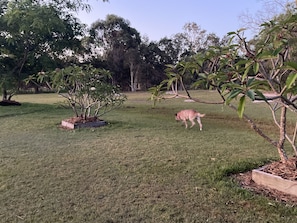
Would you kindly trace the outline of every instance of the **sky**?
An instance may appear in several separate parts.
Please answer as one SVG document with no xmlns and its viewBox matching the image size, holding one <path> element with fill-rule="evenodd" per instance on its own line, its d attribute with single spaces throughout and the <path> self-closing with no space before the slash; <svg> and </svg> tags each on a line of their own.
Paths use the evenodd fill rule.
<svg viewBox="0 0 297 223">
<path fill-rule="evenodd" d="M 208 0 L 204 1 L 198 0 L 109 0 L 109 2 L 104 2 L 101 0 L 89 0 L 88 2 L 91 6 L 91 10 L 89 13 L 81 12 L 77 15 L 81 22 L 90 26 L 91 24 L 99 19 L 105 20 L 107 14 L 114 14 L 127 20 L 130 21 L 130 26 L 134 28 L 139 32 L 141 36 L 147 36 L 150 41 L 159 41 L 161 38 L 166 37 L 170 38 L 175 34 L 183 32 L 183 26 L 187 23 L 194 22 L 209 33 L 214 33 L 221 38 L 229 32 L 242 28 L 242 21 L 239 20 L 239 16 L 245 13 L 255 14 L 258 11 L 263 7 L 263 2 L 260 0 Z M 246 37 L 253 36 L 250 32 L 246 31 Z"/>
</svg>

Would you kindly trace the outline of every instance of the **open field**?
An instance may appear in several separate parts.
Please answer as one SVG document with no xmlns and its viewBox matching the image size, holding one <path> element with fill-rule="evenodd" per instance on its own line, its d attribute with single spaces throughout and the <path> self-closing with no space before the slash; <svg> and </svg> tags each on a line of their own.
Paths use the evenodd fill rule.
<svg viewBox="0 0 297 223">
<path fill-rule="evenodd" d="M 250 129 L 244 121 L 239 119 L 233 111 L 221 105 L 215 105 L 185 102 L 181 99 L 165 100 L 153 108 L 148 93 L 128 93 L 128 101 L 119 109 L 111 112 L 102 117 L 109 125 L 98 128 L 71 130 L 60 129 L 59 124 L 61 120 L 72 116 L 71 110 L 59 105 L 62 99 L 55 94 L 35 95 L 18 95 L 14 99 L 24 104 L 20 107 L 0 107 L 0 222 L 73 222 L 77 223 L 86 222 L 112 223 L 139 222 L 155 223 L 196 222 L 297 222 L 297 207 L 275 201 L 242 189 L 228 175 L 252 169 L 272 160 L 278 159 L 277 151 Z M 198 125 L 191 129 L 186 129 L 179 123 L 174 120 L 174 114 L 182 108 L 193 108 L 207 115 L 202 119 L 203 131 L 199 131 Z M 272 124 L 269 112 L 262 103 L 250 104 L 247 112 L 252 117 L 256 117 L 263 128 L 275 134 L 270 128 Z M 197 96 L 216 100 L 216 93 L 207 91 L 196 91 Z"/>
</svg>

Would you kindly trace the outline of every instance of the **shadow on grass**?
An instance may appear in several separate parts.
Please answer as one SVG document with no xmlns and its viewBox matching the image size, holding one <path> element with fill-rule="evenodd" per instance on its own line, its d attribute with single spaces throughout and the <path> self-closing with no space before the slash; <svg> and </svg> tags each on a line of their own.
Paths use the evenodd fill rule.
<svg viewBox="0 0 297 223">
<path fill-rule="evenodd" d="M 254 160 L 245 160 L 237 161 L 226 166 L 219 165 L 216 167 L 212 168 L 212 170 L 208 172 L 205 173 L 205 176 L 210 182 L 215 183 L 224 181 L 228 181 L 229 177 L 240 173 L 244 173 L 260 167 L 265 165 L 271 162 L 276 160 L 267 158 L 266 159 Z"/>
<path fill-rule="evenodd" d="M 61 106 L 53 105 L 34 104 L 30 103 L 24 103 L 20 106 L 15 106 L 3 107 L 3 108 L 0 115 L 0 119 L 2 118 L 6 118 L 24 115 L 33 114 L 47 113 L 50 110 L 60 109 L 62 108 Z"/>
</svg>

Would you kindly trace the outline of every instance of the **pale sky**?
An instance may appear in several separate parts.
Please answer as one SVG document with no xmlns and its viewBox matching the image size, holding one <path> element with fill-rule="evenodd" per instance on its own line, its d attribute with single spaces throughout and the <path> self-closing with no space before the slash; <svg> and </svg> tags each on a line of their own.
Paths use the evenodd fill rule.
<svg viewBox="0 0 297 223">
<path fill-rule="evenodd" d="M 205 1 L 197 0 L 109 0 L 109 2 L 103 2 L 100 0 L 89 0 L 88 2 L 92 8 L 90 13 L 80 12 L 78 16 L 82 23 L 89 25 L 99 19 L 105 19 L 107 14 L 114 14 L 130 21 L 130 26 L 134 28 L 143 36 L 147 36 L 152 41 L 157 41 L 164 37 L 170 37 L 177 33 L 183 32 L 183 26 L 189 22 L 194 22 L 209 33 L 214 33 L 220 37 L 222 37 L 231 31 L 235 31 L 242 28 L 242 23 L 239 19 L 239 16 L 246 12 L 253 14 L 263 7 L 263 3 L 259 0 L 209 0 Z M 250 35 L 247 31 L 245 35 Z"/>
</svg>

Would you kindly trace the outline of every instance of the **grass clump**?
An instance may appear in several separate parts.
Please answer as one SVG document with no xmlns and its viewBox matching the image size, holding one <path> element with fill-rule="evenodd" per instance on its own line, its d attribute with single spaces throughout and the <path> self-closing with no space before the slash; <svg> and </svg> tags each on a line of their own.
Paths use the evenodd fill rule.
<svg viewBox="0 0 297 223">
<path fill-rule="evenodd" d="M 233 115 L 229 110 L 217 105 L 185 103 L 181 99 L 165 101 L 152 109 L 148 93 L 128 93 L 128 100 L 120 110 L 114 110 L 102 118 L 110 124 L 104 127 L 72 130 L 66 130 L 59 127 L 61 120 L 72 115 L 71 111 L 56 104 L 60 99 L 56 101 L 46 96 L 46 100 L 42 101 L 43 95 L 32 95 L 31 102 L 26 94 L 23 103 L 21 94 L 17 99 L 24 104 L 18 107 L 1 107 L 0 150 L 1 157 L 0 168 L 0 222 L 212 222 L 296 222 L 297 209 L 243 190 L 227 176 L 262 165 L 269 160 L 277 159 L 278 155 L 270 146 L 249 129 L 243 121 Z M 174 114 L 182 108 L 193 108 L 207 115 L 202 120 L 204 129 L 200 132 L 198 125 L 189 130 L 174 120 Z M 260 118 L 264 125 L 269 125 L 270 120 L 265 116 Z M 258 105 L 254 109 L 260 114 L 267 111 Z M 201 91 L 197 93 L 216 97 L 207 92 Z"/>
</svg>

